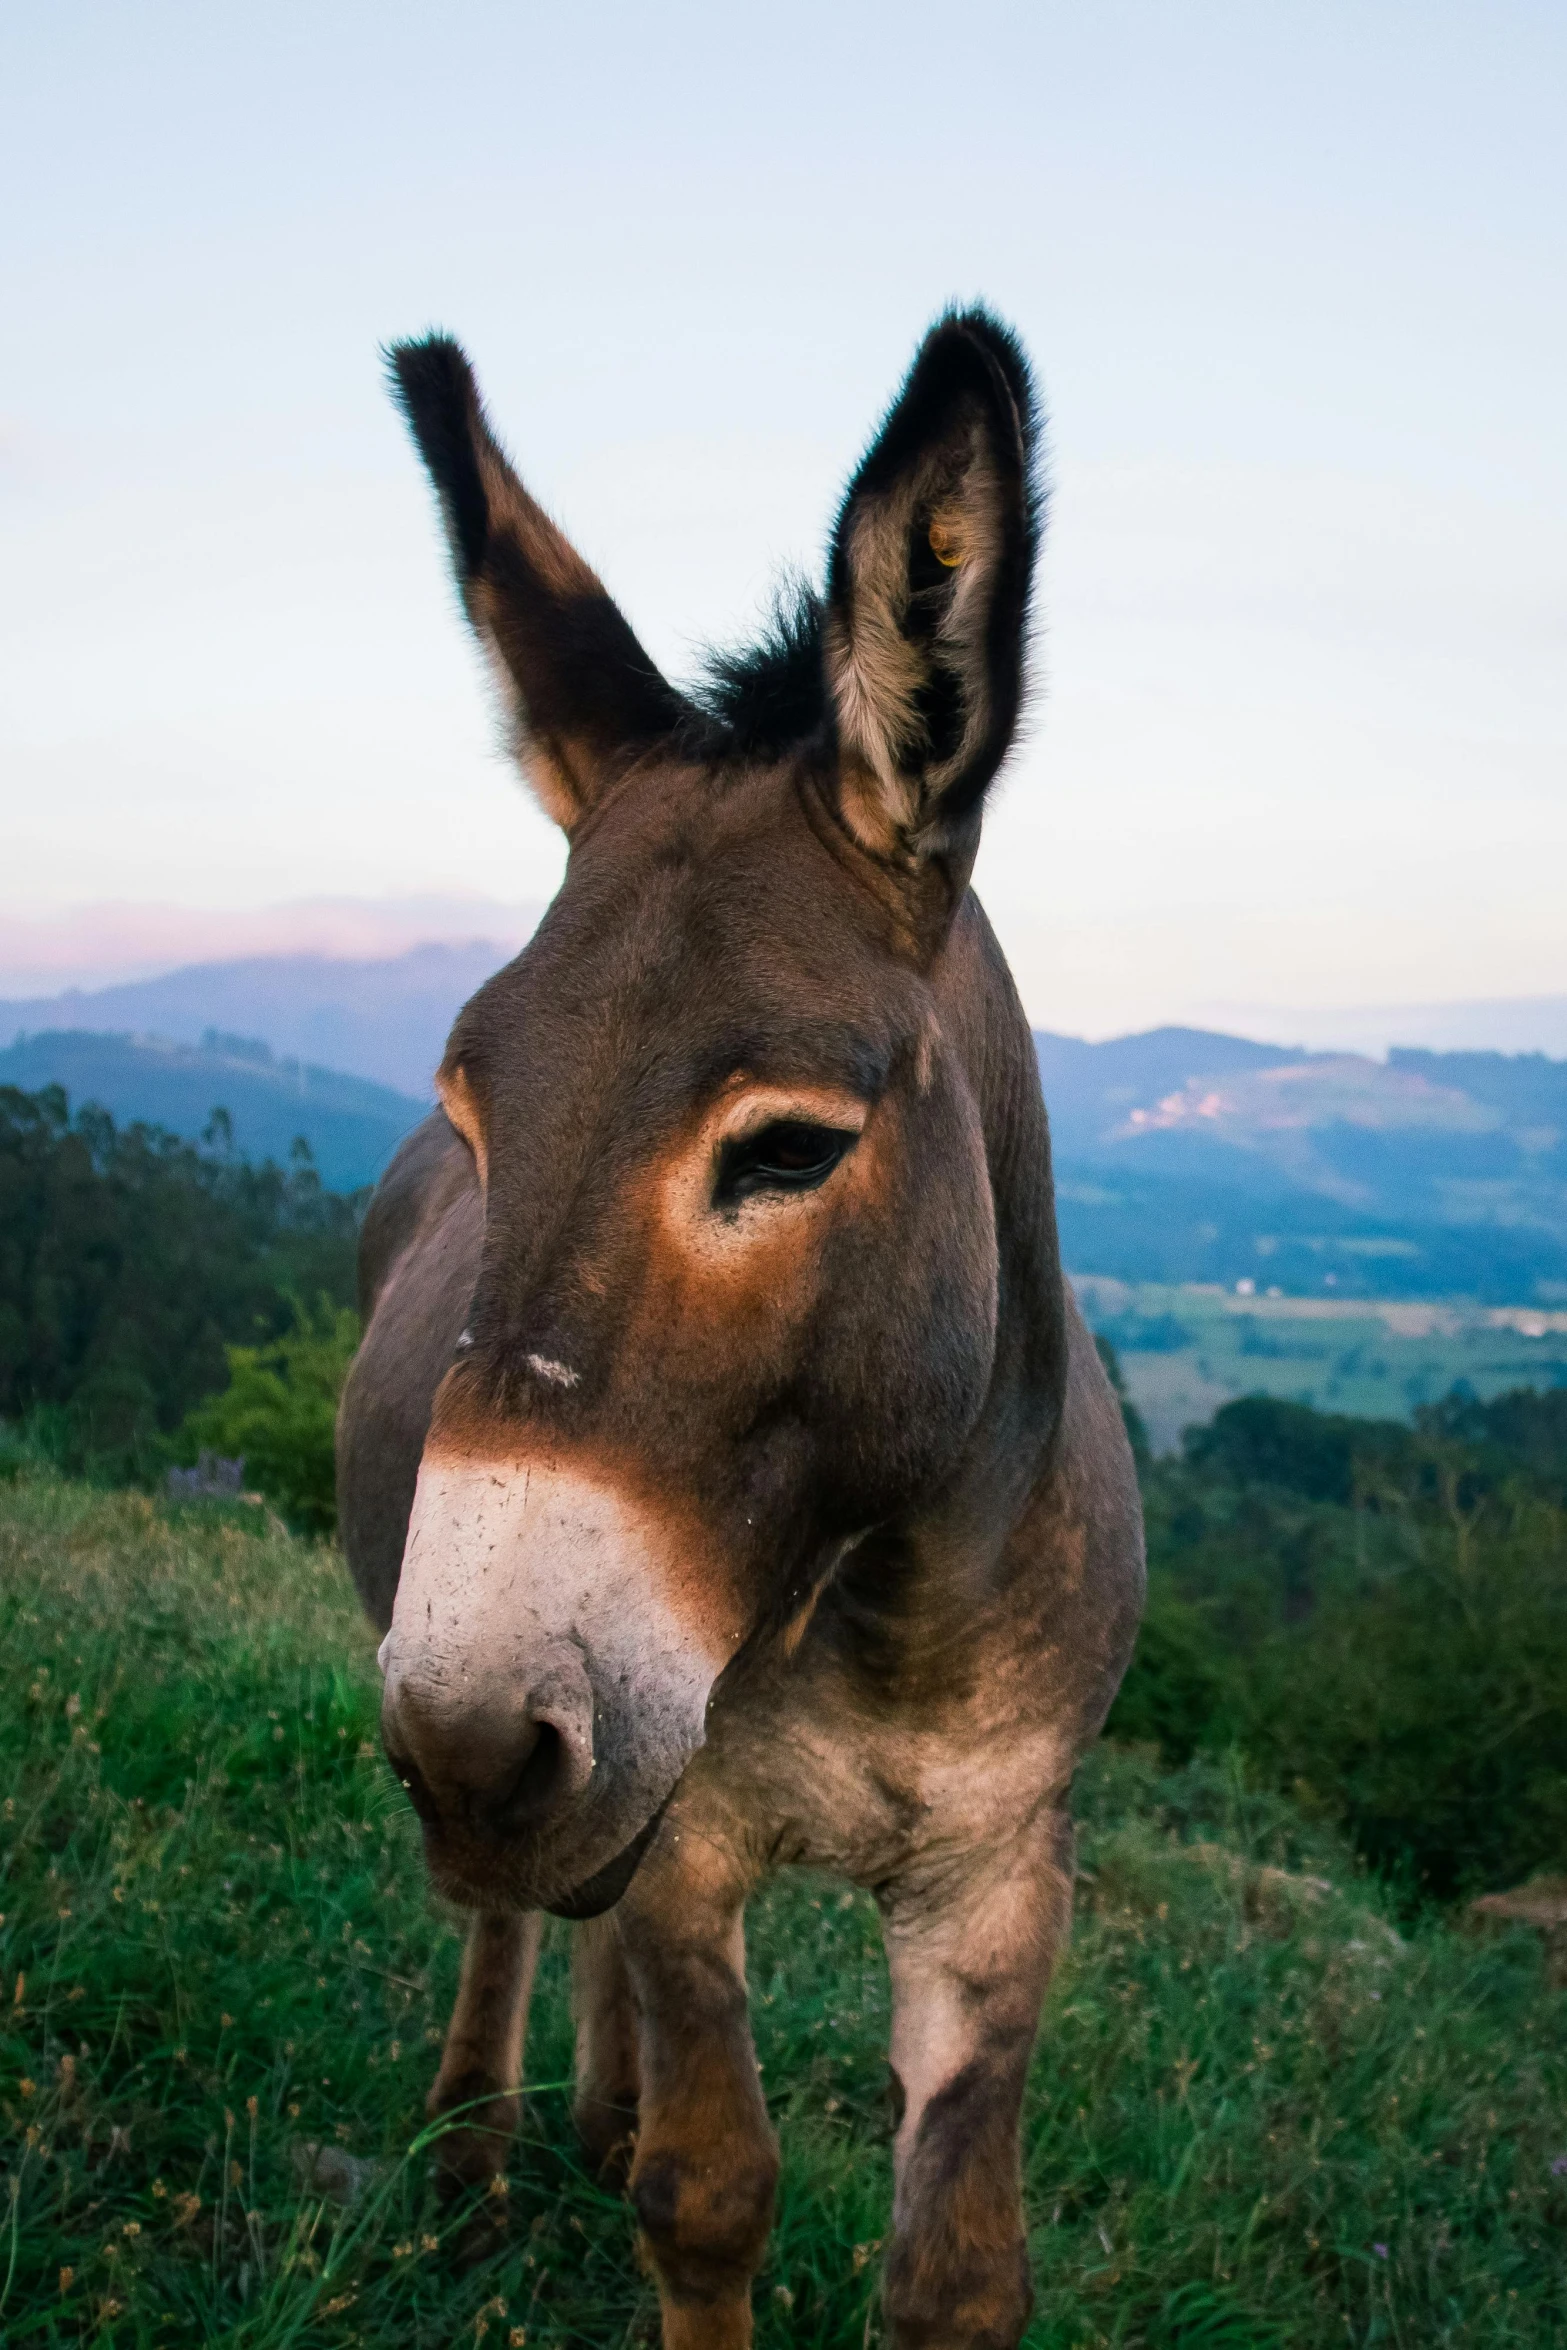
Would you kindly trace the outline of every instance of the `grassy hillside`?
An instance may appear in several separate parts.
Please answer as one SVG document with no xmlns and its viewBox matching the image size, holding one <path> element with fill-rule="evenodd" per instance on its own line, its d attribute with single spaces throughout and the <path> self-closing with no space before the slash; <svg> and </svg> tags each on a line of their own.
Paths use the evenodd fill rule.
<svg viewBox="0 0 1567 2350">
<path fill-rule="evenodd" d="M 455 1978 L 456 1939 L 424 1894 L 412 1819 L 376 1752 L 372 1653 L 334 1553 L 243 1523 L 26 1475 L 0 1491 L 0 2160 L 0 2334 L 8 2345 L 230 2343 L 236 2350 L 624 2343 L 656 2338 L 653 2295 L 636 2262 L 626 2208 L 584 2175 L 566 2119 L 565 1930 L 552 1933 L 528 2053 L 535 2094 L 509 2187 L 475 2226 L 432 2207 L 419 2146 L 421 2103 Z M 1080 1930 L 1049 2007 L 1026 2119 L 1028 2193 L 1040 2294 L 1031 2345 L 1074 2346 L 1543 2345 L 1566 2328 L 1567 1999 L 1547 1986 L 1533 1941 L 1472 1942 L 1439 1920 L 1396 1931 L 1383 1898 L 1324 1833 L 1206 1764 L 1163 1777 L 1136 1754 L 1105 1751 L 1083 1777 Z M 875 2339 L 875 2253 L 888 2221 L 885 1982 L 870 1905 L 838 1888 L 794 1879 L 756 1905 L 751 1930 L 752 2000 L 765 2083 L 786 2151 L 779 2226 L 757 2296 L 760 2342 L 860 2350 Z M 344 2208 L 320 2187 L 361 2188 Z"/>
</svg>

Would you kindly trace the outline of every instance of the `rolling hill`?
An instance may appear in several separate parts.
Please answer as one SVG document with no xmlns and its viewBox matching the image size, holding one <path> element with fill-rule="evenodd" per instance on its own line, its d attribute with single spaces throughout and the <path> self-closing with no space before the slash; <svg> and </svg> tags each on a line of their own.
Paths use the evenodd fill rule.
<svg viewBox="0 0 1567 2350">
<path fill-rule="evenodd" d="M 1095 1045 L 1042 1033 L 1035 1038 L 1054 1136 L 1064 1245 L 1073 1267 L 1141 1282 L 1250 1282 L 1292 1293 L 1376 1297 L 1466 1296 L 1493 1303 L 1567 1302 L 1567 1064 L 1541 1055 L 1447 1054 L 1395 1047 L 1384 1064 L 1355 1055 L 1296 1052 L 1203 1031 L 1169 1029 Z"/>
</svg>

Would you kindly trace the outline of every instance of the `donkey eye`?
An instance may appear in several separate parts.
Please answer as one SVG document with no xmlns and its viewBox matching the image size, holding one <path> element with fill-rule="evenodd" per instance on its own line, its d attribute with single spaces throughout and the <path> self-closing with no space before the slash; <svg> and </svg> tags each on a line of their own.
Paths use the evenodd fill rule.
<svg viewBox="0 0 1567 2350">
<path fill-rule="evenodd" d="M 800 1191 L 814 1189 L 826 1180 L 858 1139 L 856 1133 L 803 1121 L 785 1120 L 768 1125 L 754 1134 L 725 1143 L 720 1155 L 715 1195 L 717 1203 L 728 1204 L 760 1190 Z"/>
</svg>

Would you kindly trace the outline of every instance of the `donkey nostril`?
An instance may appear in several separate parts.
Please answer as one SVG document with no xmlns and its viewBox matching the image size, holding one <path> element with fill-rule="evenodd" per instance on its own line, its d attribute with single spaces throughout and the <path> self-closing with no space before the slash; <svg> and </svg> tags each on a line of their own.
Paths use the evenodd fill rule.
<svg viewBox="0 0 1567 2350">
<path fill-rule="evenodd" d="M 536 1834 L 586 1790 L 593 1768 L 593 1704 L 586 1678 L 557 1668 L 539 1675 L 532 1689 L 496 1688 L 478 1703 L 456 1695 L 449 1675 L 432 1685 L 395 1670 L 389 1679 L 382 1714 L 383 1745 L 427 1828 L 462 1831 L 490 1842 Z"/>
<path fill-rule="evenodd" d="M 504 1794 L 494 1806 L 494 1815 L 505 1828 L 515 1829 L 538 1824 L 583 1791 L 592 1770 L 591 1752 L 585 1752 L 571 1729 L 546 1718 L 534 1720 L 532 1745 Z"/>
<path fill-rule="evenodd" d="M 547 1721 L 535 1723 L 533 1744 L 507 1791 L 494 1808 L 510 1822 L 536 1817 L 551 1809 L 566 1790 L 567 1768 L 566 1744 L 557 1726 Z"/>
</svg>

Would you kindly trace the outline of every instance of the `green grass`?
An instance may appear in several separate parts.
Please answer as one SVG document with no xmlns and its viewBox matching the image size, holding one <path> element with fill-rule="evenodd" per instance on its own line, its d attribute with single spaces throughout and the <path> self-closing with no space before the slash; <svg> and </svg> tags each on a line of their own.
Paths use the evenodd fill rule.
<svg viewBox="0 0 1567 2350">
<path fill-rule="evenodd" d="M 349 2346 L 612 2344 L 656 2340 L 656 2309 L 624 2205 L 585 2176 L 568 2124 L 567 1932 L 551 1929 L 530 2036 L 531 2105 L 506 2196 L 477 2216 L 436 2211 L 420 2142 L 422 2103 L 456 1977 L 457 1935 L 425 1895 L 413 1821 L 375 1750 L 372 1650 L 334 1552 L 234 1521 L 26 1475 L 0 1492 L 0 2333 L 5 2344 Z M 1435 1918 L 1396 1942 L 1383 1898 L 1318 1830 L 1209 1765 L 1162 1777 L 1137 1753 L 1105 1751 L 1084 1775 L 1080 1925 L 1049 2006 L 1025 2121 L 1028 2203 L 1040 2297 L 1030 2344 L 1251 2350 L 1265 2344 L 1536 2345 L 1567 2340 L 1567 2015 L 1528 1937 L 1475 1943 Z M 756 2295 L 761 2343 L 861 2350 L 876 2339 L 876 2248 L 887 2227 L 886 1987 L 873 1911 L 838 1887 L 792 1878 L 755 1905 L 750 1967 L 759 2057 L 785 2150 L 779 2224 Z M 344 2210 L 306 2183 L 303 2148 L 339 2146 L 373 2171 L 359 2204 Z"/>
</svg>

